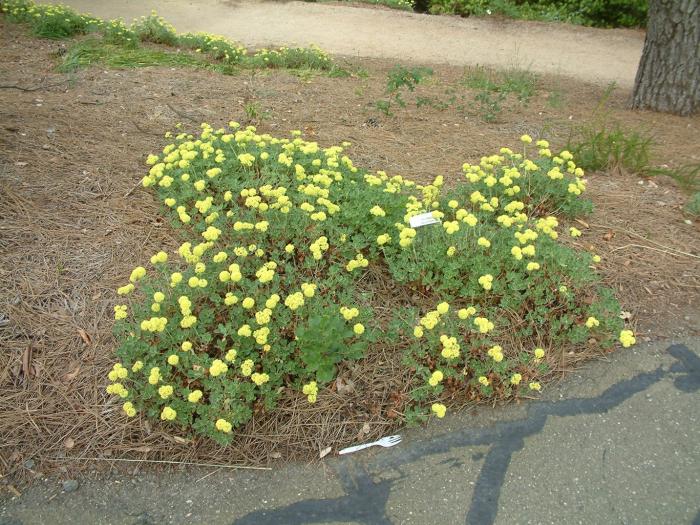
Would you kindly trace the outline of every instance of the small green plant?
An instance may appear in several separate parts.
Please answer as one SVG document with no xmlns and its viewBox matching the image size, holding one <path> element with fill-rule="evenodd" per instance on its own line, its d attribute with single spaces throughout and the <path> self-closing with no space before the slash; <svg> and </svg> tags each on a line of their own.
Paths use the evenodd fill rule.
<svg viewBox="0 0 700 525">
<path fill-rule="evenodd" d="M 104 43 L 133 49 L 138 47 L 139 37 L 134 31 L 126 26 L 122 20 L 112 20 L 107 22 L 102 26 L 103 38 Z"/>
<path fill-rule="evenodd" d="M 404 90 L 411 92 L 415 91 L 417 86 L 428 77 L 432 76 L 433 72 L 431 68 L 417 67 L 409 69 L 403 66 L 396 66 L 387 74 L 386 93 L 389 99 L 375 102 L 375 106 L 387 116 L 391 115 L 391 109 L 392 101 L 401 107 L 406 107 L 406 103 L 402 95 Z"/>
<path fill-rule="evenodd" d="M 391 102 L 387 100 L 380 100 L 375 102 L 375 107 L 385 115 L 388 116 L 392 116 L 393 114 L 391 111 Z"/>
<path fill-rule="evenodd" d="M 693 193 L 693 195 L 684 206 L 684 211 L 691 215 L 695 216 L 696 218 L 700 218 L 700 192 Z"/>
<path fill-rule="evenodd" d="M 579 159 L 579 163 L 586 171 L 615 170 L 623 170 L 630 173 L 639 174 L 645 174 L 650 166 L 650 149 L 654 143 L 651 136 L 641 131 L 625 129 L 620 123 L 609 124 L 600 120 L 584 125 L 577 129 L 567 143 L 567 148 Z"/>
<path fill-rule="evenodd" d="M 517 68 L 511 68 L 500 71 L 494 71 L 488 70 L 482 66 L 475 67 L 466 69 L 462 79 L 462 84 L 468 88 L 477 91 L 474 97 L 474 101 L 479 113 L 484 121 L 489 122 L 496 121 L 510 95 L 514 95 L 518 102 L 523 105 L 527 105 L 531 97 L 536 93 L 538 80 L 538 76 L 530 71 Z"/>
<path fill-rule="evenodd" d="M 475 96 L 475 101 L 480 115 L 483 120 L 488 123 L 492 123 L 496 121 L 502 110 L 502 103 L 506 100 L 507 96 L 504 92 L 500 91 L 493 92 L 486 90 L 478 92 Z"/>
<path fill-rule="evenodd" d="M 298 327 L 296 333 L 296 340 L 299 350 L 301 359 L 309 372 L 316 374 L 317 380 L 322 383 L 327 383 L 334 379 L 336 372 L 336 365 L 341 362 L 361 359 L 364 355 L 367 345 L 367 340 L 357 340 L 356 335 L 353 330 L 341 316 L 329 316 L 327 312 L 321 311 L 310 314 L 306 324 Z"/>
<path fill-rule="evenodd" d="M 131 29 L 141 41 L 170 46 L 179 46 L 180 40 L 173 26 L 168 23 L 153 10 L 150 15 L 141 17 L 132 24 Z"/>
<path fill-rule="evenodd" d="M 254 122 L 267 119 L 269 116 L 269 112 L 263 109 L 259 102 L 255 101 L 249 101 L 244 104 L 244 111 L 249 122 Z"/>
<path fill-rule="evenodd" d="M 648 167 L 641 175 L 652 177 L 653 176 L 664 176 L 673 179 L 684 192 L 689 193 L 700 191 L 700 163 L 688 164 L 675 168 L 661 167 Z"/>
</svg>

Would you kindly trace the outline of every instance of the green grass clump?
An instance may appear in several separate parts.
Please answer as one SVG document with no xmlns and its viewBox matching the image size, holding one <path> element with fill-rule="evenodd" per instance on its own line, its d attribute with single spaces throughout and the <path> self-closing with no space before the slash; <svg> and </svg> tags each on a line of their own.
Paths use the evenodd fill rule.
<svg viewBox="0 0 700 525">
<path fill-rule="evenodd" d="M 700 218 L 700 192 L 695 192 L 689 200 L 684 206 L 684 210 L 695 217 Z"/>
<path fill-rule="evenodd" d="M 635 174 L 645 174 L 649 168 L 651 155 L 650 149 L 654 143 L 651 136 L 641 131 L 627 129 L 618 123 L 610 125 L 604 122 L 595 122 L 578 129 L 574 137 L 570 138 L 567 147 L 576 157 L 583 168 L 588 171 L 613 170 L 622 170 Z"/>
<path fill-rule="evenodd" d="M 64 57 L 63 62 L 59 67 L 60 72 L 69 72 L 98 63 L 111 68 L 134 68 L 154 66 L 205 68 L 212 68 L 212 64 L 207 61 L 202 57 L 191 53 L 170 51 L 140 47 L 126 47 L 119 45 L 107 44 L 100 40 L 90 39 L 77 43 L 70 48 Z"/>
<path fill-rule="evenodd" d="M 474 103 L 482 119 L 486 122 L 495 122 L 503 109 L 504 104 L 510 96 L 514 95 L 518 102 L 524 105 L 528 104 L 531 97 L 536 93 L 539 77 L 532 71 L 515 68 L 495 71 L 487 69 L 482 66 L 477 66 L 466 69 L 461 82 L 465 87 L 477 91 L 474 97 Z"/>
<path fill-rule="evenodd" d="M 231 122 L 228 129 L 203 124 L 198 136 L 178 129 L 160 153 L 148 157 L 149 172 L 142 181 L 163 204 L 162 211 L 183 240 L 177 252 L 153 254 L 149 265 L 136 267 L 117 292 L 121 299 L 115 310 L 118 361 L 109 375 L 108 393 L 119 396 L 128 417 L 139 413 L 191 434 L 201 434 L 223 443 L 256 412 L 274 410 L 280 395 L 314 403 L 329 392 L 339 371 L 362 359 L 394 359 L 399 391 L 408 392 L 396 409 L 406 422 L 422 421 L 432 413 L 441 418 L 450 402 L 506 399 L 538 392 L 552 365 L 558 365 L 568 350 L 586 345 L 609 347 L 619 336 L 626 346 L 635 342 L 631 331 L 620 332 L 619 305 L 594 272 L 597 256 L 568 247 L 560 237 L 582 235 L 575 227 L 559 232 L 563 215 L 577 215 L 590 210 L 590 202 L 581 196 L 586 184 L 570 153 L 552 154 L 547 143 L 524 136 L 522 153 L 505 148 L 475 164 L 464 164 L 464 181 L 448 189 L 441 176 L 425 186 L 381 171 L 374 173 L 357 168 L 345 152 L 348 143 L 325 148 L 302 138 L 297 130 L 288 138 L 275 137 Z M 421 226 L 412 223 L 419 215 L 428 223 Z"/>
</svg>

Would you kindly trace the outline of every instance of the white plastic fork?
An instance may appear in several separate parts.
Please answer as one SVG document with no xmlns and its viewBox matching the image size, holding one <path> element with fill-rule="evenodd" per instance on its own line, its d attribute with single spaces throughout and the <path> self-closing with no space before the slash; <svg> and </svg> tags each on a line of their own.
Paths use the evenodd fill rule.
<svg viewBox="0 0 700 525">
<path fill-rule="evenodd" d="M 346 448 L 339 451 L 340 455 L 352 453 L 361 450 L 374 446 L 380 446 L 386 448 L 394 446 L 400 443 L 402 439 L 400 435 L 394 435 L 382 438 L 374 442 L 358 445 Z"/>
</svg>

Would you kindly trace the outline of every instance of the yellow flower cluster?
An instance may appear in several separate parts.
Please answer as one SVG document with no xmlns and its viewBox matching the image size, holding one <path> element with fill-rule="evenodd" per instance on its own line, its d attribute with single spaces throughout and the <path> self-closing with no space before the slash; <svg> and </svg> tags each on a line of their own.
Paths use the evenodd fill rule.
<svg viewBox="0 0 700 525">
<path fill-rule="evenodd" d="M 428 380 L 429 385 L 434 387 L 436 386 L 443 380 L 444 376 L 442 372 L 438 370 L 437 370 L 433 372 Z"/>
<path fill-rule="evenodd" d="M 636 343 L 636 339 L 633 332 L 630 330 L 622 330 L 619 335 L 619 339 L 623 347 L 628 348 Z"/>
<path fill-rule="evenodd" d="M 165 421 L 170 421 L 174 420 L 177 416 L 177 412 L 172 408 L 168 406 L 165 406 L 161 412 L 160 418 Z"/>
<path fill-rule="evenodd" d="M 203 395 L 203 393 L 201 390 L 197 389 L 189 393 L 187 398 L 189 402 L 194 403 L 198 403 L 201 399 Z"/>
<path fill-rule="evenodd" d="M 165 330 L 168 320 L 164 317 L 151 317 L 150 319 L 141 321 L 140 326 L 141 330 L 152 332 L 162 332 Z"/>
<path fill-rule="evenodd" d="M 149 375 L 148 382 L 152 385 L 156 385 L 162 378 L 159 367 L 152 367 L 150 370 Z"/>
<path fill-rule="evenodd" d="M 284 303 L 290 310 L 294 311 L 303 306 L 305 302 L 304 298 L 304 294 L 301 292 L 296 292 L 291 294 L 285 299 Z"/>
<path fill-rule="evenodd" d="M 261 386 L 269 381 L 270 378 L 268 374 L 264 373 L 254 373 L 250 376 L 253 383 L 254 383 L 258 386 Z"/>
<path fill-rule="evenodd" d="M 308 403 L 315 403 L 317 399 L 318 387 L 316 382 L 313 381 L 302 386 L 302 393 L 307 396 Z"/>
<path fill-rule="evenodd" d="M 502 351 L 502 347 L 498 345 L 495 345 L 488 350 L 487 355 L 492 358 L 495 362 L 500 362 L 503 360 L 504 356 Z"/>
<path fill-rule="evenodd" d="M 494 329 L 494 324 L 486 318 L 481 317 L 477 317 L 474 319 L 474 323 L 478 328 L 481 333 L 487 333 Z"/>
<path fill-rule="evenodd" d="M 492 275 L 488 274 L 487 274 L 480 277 L 479 277 L 478 281 L 481 286 L 487 291 L 492 289 L 493 277 Z"/>
<path fill-rule="evenodd" d="M 128 370 L 120 363 L 114 363 L 112 370 L 108 374 L 108 379 L 111 381 L 117 381 L 120 379 L 126 379 L 128 376 Z"/>
<path fill-rule="evenodd" d="M 592 328 L 596 327 L 600 325 L 600 323 L 598 319 L 592 316 L 589 316 L 585 323 L 586 327 L 591 328 Z"/>
<path fill-rule="evenodd" d="M 122 398 L 126 398 L 130 392 L 125 388 L 123 384 L 117 382 L 107 386 L 106 391 L 109 394 L 113 395 L 117 395 Z"/>
<path fill-rule="evenodd" d="M 323 252 L 328 250 L 329 246 L 327 237 L 322 236 L 312 243 L 309 248 L 311 252 L 314 259 L 319 260 L 323 257 Z"/>
<path fill-rule="evenodd" d="M 225 374 L 228 370 L 228 366 L 222 361 L 216 358 L 212 363 L 209 369 L 209 373 L 212 377 L 216 377 L 220 375 Z"/>
<path fill-rule="evenodd" d="M 160 387 L 159 387 L 158 391 L 159 395 L 162 399 L 166 399 L 172 395 L 174 391 L 173 387 L 169 385 L 164 385 Z"/>
<path fill-rule="evenodd" d="M 219 431 L 226 433 L 230 433 L 232 430 L 232 424 L 224 419 L 220 418 L 219 420 L 218 418 L 215 424 L 215 428 Z"/>
<path fill-rule="evenodd" d="M 454 337 L 450 337 L 446 335 L 441 335 L 440 340 L 443 346 L 441 353 L 442 356 L 447 359 L 454 359 L 458 357 L 460 353 L 460 346 L 457 342 L 457 339 Z"/>
<path fill-rule="evenodd" d="M 129 417 L 133 417 L 135 416 L 137 412 L 132 402 L 131 402 L 126 401 L 122 406 L 122 408 L 125 414 Z"/>
<path fill-rule="evenodd" d="M 347 271 L 351 272 L 358 268 L 366 268 L 370 262 L 362 255 L 364 254 L 358 253 L 355 258 L 349 261 L 346 266 Z"/>
<path fill-rule="evenodd" d="M 439 403 L 435 403 L 431 405 L 431 411 L 439 418 L 443 418 L 445 415 L 447 410 L 444 404 Z"/>
<path fill-rule="evenodd" d="M 343 317 L 346 321 L 350 321 L 351 320 L 359 315 L 359 310 L 356 308 L 348 308 L 344 306 L 340 308 L 340 312 Z"/>
<path fill-rule="evenodd" d="M 250 359 L 246 359 L 241 365 L 241 372 L 243 376 L 248 377 L 253 373 L 254 365 L 254 361 Z"/>
</svg>

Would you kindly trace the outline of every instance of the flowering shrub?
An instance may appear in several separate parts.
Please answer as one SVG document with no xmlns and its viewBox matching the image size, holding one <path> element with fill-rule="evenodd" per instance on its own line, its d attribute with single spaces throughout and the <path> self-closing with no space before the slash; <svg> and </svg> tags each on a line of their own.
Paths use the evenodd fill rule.
<svg viewBox="0 0 700 525">
<path fill-rule="evenodd" d="M 404 404 L 406 420 L 445 415 L 443 400 L 460 395 L 472 399 L 505 398 L 540 389 L 548 354 L 588 340 L 609 347 L 617 336 L 625 347 L 635 342 L 631 331 L 620 332 L 619 306 L 609 290 L 600 287 L 593 268 L 599 257 L 560 244 L 556 214 L 574 215 L 590 210 L 590 203 L 581 197 L 587 183 L 568 151 L 553 156 L 546 141 L 539 141 L 531 158 L 531 137 L 523 136 L 523 153 L 505 148 L 476 165 L 464 164 L 465 183 L 446 189 L 440 176 L 427 186 L 381 172 L 369 173 L 357 168 L 343 152 L 347 144 L 324 148 L 293 133 L 292 139 L 279 139 L 231 121 L 229 131 L 204 124 L 198 137 L 180 131 L 159 155 L 148 155 L 150 170 L 142 184 L 155 190 L 173 226 L 182 232 L 183 242 L 175 255 L 162 251 L 151 256 L 149 268 L 137 267 L 117 293 L 132 301 L 115 306 L 115 331 L 121 343 L 108 391 L 123 398 L 126 415 L 142 414 L 186 427 L 225 443 L 233 430 L 259 410 L 271 410 L 280 394 L 297 392 L 315 403 L 319 391 L 336 377 L 338 363 L 360 359 L 375 348 L 403 348 L 405 365 L 413 372 L 412 398 Z M 369 274 L 389 281 L 406 299 L 387 316 L 378 314 L 388 299 L 376 296 L 365 283 Z"/>
</svg>

